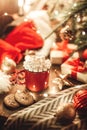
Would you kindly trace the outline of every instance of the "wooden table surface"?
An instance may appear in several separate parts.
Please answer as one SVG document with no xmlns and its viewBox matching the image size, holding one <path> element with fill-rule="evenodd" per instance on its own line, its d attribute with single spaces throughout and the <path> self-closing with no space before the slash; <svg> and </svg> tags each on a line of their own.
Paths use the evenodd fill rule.
<svg viewBox="0 0 87 130">
<path fill-rule="evenodd" d="M 19 108 L 15 110 L 11 110 L 7 109 L 3 103 L 3 100 L 5 96 L 11 93 L 14 93 L 18 90 L 24 90 L 26 88 L 25 85 L 16 85 L 18 84 L 14 85 L 9 93 L 4 94 L 0 94 L 0 127 L 2 127 L 7 118 L 12 114 L 24 108 L 24 107 Z M 56 69 L 56 70 L 60 71 L 60 69 L 58 65 L 53 65 L 51 68 L 50 73 L 49 80 L 49 84 L 50 88 L 52 85 L 52 81 L 55 77 L 56 79 L 56 75 L 54 70 Z M 70 79 L 72 83 L 76 84 L 74 85 L 80 84 L 82 83 L 75 81 L 77 80 Z M 42 94 L 44 92 L 43 90 Z M 46 90 L 45 91 L 46 93 Z"/>
</svg>

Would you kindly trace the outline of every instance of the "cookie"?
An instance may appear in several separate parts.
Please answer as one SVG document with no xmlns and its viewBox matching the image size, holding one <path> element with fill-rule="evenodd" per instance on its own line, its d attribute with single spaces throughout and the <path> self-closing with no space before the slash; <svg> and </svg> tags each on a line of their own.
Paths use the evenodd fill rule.
<svg viewBox="0 0 87 130">
<path fill-rule="evenodd" d="M 15 94 L 15 100 L 19 103 L 24 106 L 26 106 L 30 105 L 34 103 L 34 99 L 32 95 L 28 92 L 26 91 L 22 91 L 18 90 Z"/>
<path fill-rule="evenodd" d="M 10 109 L 15 109 L 19 107 L 21 105 L 15 100 L 14 95 L 15 94 L 11 94 L 7 95 L 4 99 L 4 101 L 3 101 L 6 107 Z"/>
</svg>

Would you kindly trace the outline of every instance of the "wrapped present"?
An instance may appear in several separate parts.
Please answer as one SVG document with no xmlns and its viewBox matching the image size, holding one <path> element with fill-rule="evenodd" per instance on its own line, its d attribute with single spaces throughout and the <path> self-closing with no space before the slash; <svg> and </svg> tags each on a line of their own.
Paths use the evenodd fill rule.
<svg viewBox="0 0 87 130">
<path fill-rule="evenodd" d="M 61 64 L 67 60 L 72 52 L 75 50 L 76 50 L 77 46 L 73 44 L 68 44 L 68 40 L 66 40 L 61 43 L 56 44 L 58 45 L 53 45 L 52 49 L 51 47 L 50 55 L 50 59 L 53 65 L 54 64 Z"/>
<path fill-rule="evenodd" d="M 73 56 L 71 57 L 61 65 L 61 70 L 62 74 L 67 74 L 71 77 L 75 79 L 84 83 L 87 83 L 87 61 L 83 61 L 85 62 L 81 61 L 81 60 L 79 56 Z"/>
<path fill-rule="evenodd" d="M 69 129 L 78 130 L 87 129 L 87 115 L 85 118 L 84 116 L 80 117 L 77 112 L 77 114 L 74 121 L 68 125 L 62 125 L 58 122 L 56 120 L 56 116 L 54 116 L 58 107 L 58 106 L 63 104 L 72 102 L 74 94 L 79 90 L 87 87 L 87 84 L 83 85 L 74 86 L 73 88 L 66 89 L 53 96 L 49 96 L 28 107 L 17 112 L 11 115 L 10 115 L 5 123 L 5 128 L 9 130 L 27 130 L 71 130 Z"/>
</svg>

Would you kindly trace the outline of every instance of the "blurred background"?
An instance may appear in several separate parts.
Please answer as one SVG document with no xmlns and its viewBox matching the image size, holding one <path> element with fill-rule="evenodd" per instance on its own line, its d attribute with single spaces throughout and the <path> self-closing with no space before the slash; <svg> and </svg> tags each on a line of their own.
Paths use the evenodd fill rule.
<svg viewBox="0 0 87 130">
<path fill-rule="evenodd" d="M 16 13 L 18 10 L 18 0 L 0 0 L 0 15 L 4 13 L 5 12 L 12 13 Z"/>
</svg>

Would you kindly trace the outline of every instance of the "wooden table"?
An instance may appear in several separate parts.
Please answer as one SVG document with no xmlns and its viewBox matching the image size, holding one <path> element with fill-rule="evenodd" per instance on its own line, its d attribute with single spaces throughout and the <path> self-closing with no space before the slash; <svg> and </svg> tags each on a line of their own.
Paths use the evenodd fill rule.
<svg viewBox="0 0 87 130">
<path fill-rule="evenodd" d="M 14 113 L 24 108 L 24 107 L 19 108 L 16 110 L 10 110 L 5 107 L 3 103 L 3 101 L 4 97 L 10 93 L 14 93 L 18 90 L 24 90 L 25 89 L 25 85 L 16 85 L 18 84 L 14 85 L 9 93 L 5 94 L 1 94 L 0 97 L 0 127 L 2 128 L 4 124 L 4 123 L 9 116 Z M 50 72 L 49 83 L 50 88 L 52 85 L 52 81 L 55 77 L 56 79 L 56 75 L 54 70 L 57 69 L 59 72 L 60 70 L 60 69 L 58 65 L 53 65 L 51 68 Z M 70 79 L 72 83 L 73 82 L 75 85 L 80 84 L 82 83 L 75 81 L 77 80 Z M 64 86 L 65 88 L 64 89 L 69 87 Z M 44 90 L 43 92 L 40 93 L 44 93 Z M 46 92 L 46 89 L 45 91 Z"/>
</svg>

